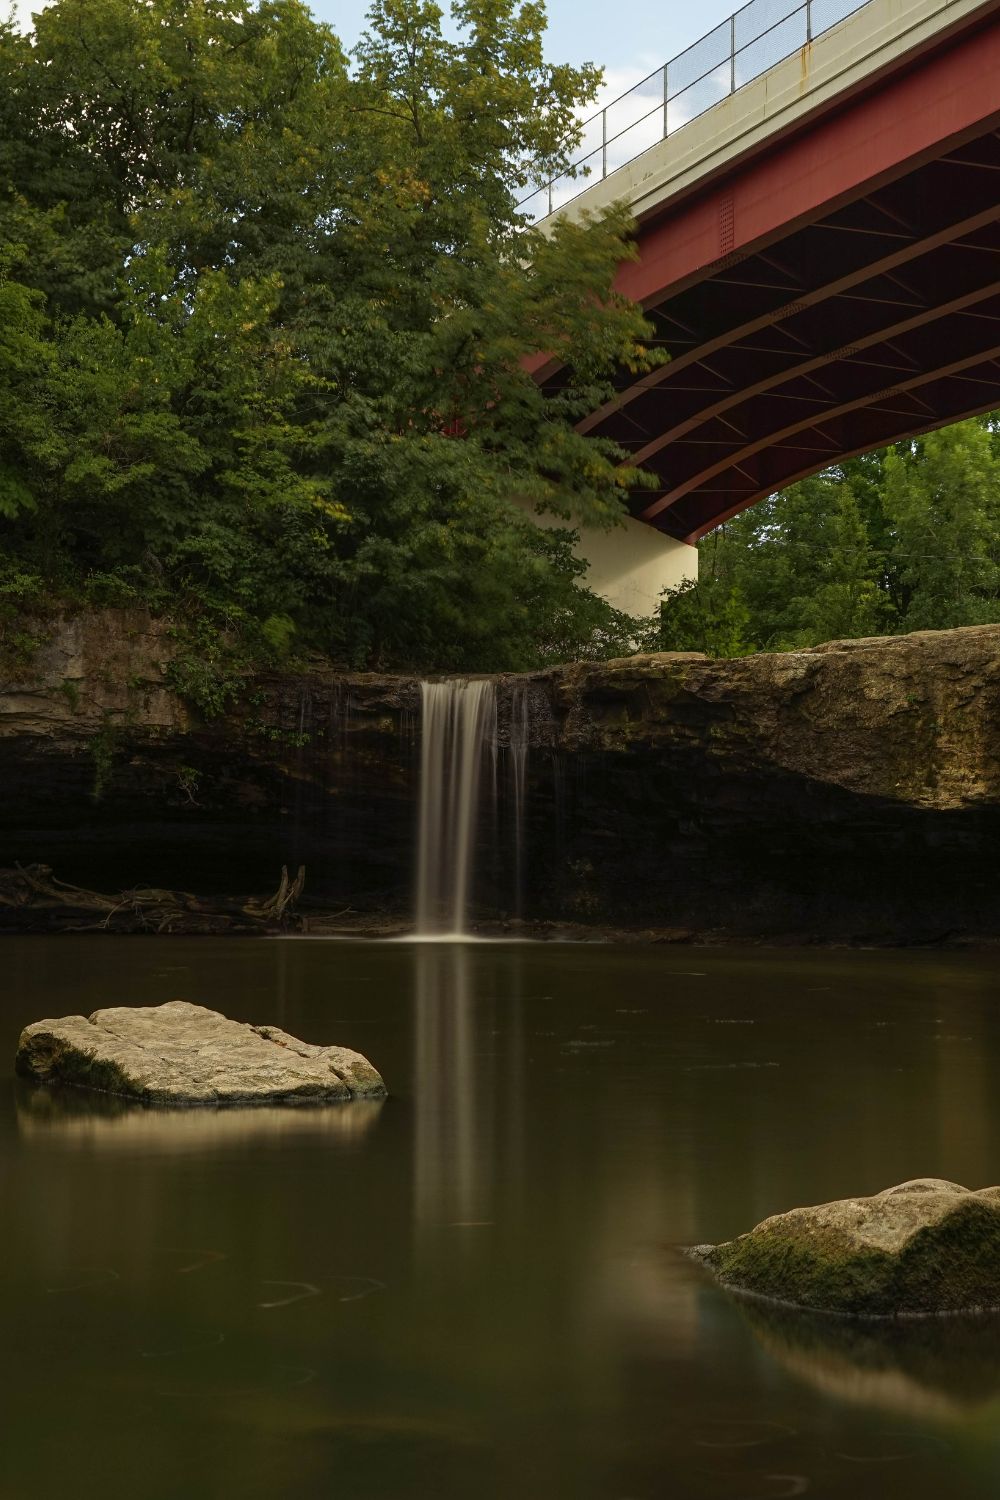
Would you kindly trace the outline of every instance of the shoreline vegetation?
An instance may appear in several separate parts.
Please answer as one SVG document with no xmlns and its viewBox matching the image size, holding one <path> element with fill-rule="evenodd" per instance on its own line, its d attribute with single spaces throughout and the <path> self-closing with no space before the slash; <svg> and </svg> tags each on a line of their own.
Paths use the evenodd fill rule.
<svg viewBox="0 0 1000 1500">
<path fill-rule="evenodd" d="M 618 446 L 577 433 L 577 420 L 612 393 L 614 369 L 650 370 L 665 359 L 640 308 L 613 290 L 618 265 L 635 254 L 622 207 L 549 236 L 533 228 L 516 205 L 535 173 L 566 169 L 601 70 L 546 62 L 543 9 L 514 0 L 455 0 L 451 40 L 438 9 L 419 0 L 375 0 L 365 36 L 352 57 L 299 0 L 208 0 L 196 7 L 159 0 L 55 0 L 25 33 L 0 25 L 0 602 L 14 631 L 16 613 L 63 607 L 143 606 L 176 622 L 175 684 L 205 712 L 219 712 L 247 672 L 317 649 L 349 669 L 504 670 L 572 657 L 617 628 L 613 610 L 578 583 L 585 566 L 571 555 L 575 525 L 616 525 L 637 475 Z M 527 367 L 543 351 L 559 359 L 563 374 L 543 388 Z M 533 507 L 565 524 L 540 529 Z"/>
</svg>

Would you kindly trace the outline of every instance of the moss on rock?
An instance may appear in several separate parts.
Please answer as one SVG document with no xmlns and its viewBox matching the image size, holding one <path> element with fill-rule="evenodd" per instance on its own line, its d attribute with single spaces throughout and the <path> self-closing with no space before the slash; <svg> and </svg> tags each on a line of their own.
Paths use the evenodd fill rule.
<svg viewBox="0 0 1000 1500">
<path fill-rule="evenodd" d="M 134 1086 L 120 1065 L 111 1059 L 100 1057 L 94 1048 L 73 1046 L 67 1038 L 51 1031 L 41 1033 L 36 1045 L 31 1049 L 20 1045 L 15 1060 L 15 1071 L 23 1076 L 36 1078 L 41 1081 L 57 1081 L 106 1093 L 123 1095 L 135 1092 Z"/>
<path fill-rule="evenodd" d="M 870 1197 L 799 1209 L 767 1219 L 746 1234 L 717 1246 L 699 1248 L 698 1256 L 728 1287 L 815 1310 L 857 1316 L 884 1317 L 933 1314 L 1000 1306 L 1000 1189 L 988 1188 L 977 1192 L 937 1179 L 918 1179 Z"/>
</svg>

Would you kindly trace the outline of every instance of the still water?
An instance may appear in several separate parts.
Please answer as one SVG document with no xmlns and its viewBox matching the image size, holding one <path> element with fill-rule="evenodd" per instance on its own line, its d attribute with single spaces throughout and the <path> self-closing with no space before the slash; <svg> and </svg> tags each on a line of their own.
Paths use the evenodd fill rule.
<svg viewBox="0 0 1000 1500">
<path fill-rule="evenodd" d="M 0 1121 L 3 1232 L 0 1496 L 4 1500 L 273 1497 L 468 1500 L 781 1500 L 785 1497 L 995 1497 L 1000 1486 L 1000 1330 L 990 1320 L 863 1328 L 772 1314 L 729 1299 L 677 1255 L 674 1246 L 730 1237 L 770 1213 L 801 1203 L 870 1192 L 915 1175 L 944 1175 L 978 1187 L 1000 1179 L 1000 986 L 991 957 L 555 946 L 6 938 Z M 9 1068 L 20 1026 L 35 1018 L 181 997 L 368 1053 L 392 1090 L 386 1104 L 294 1110 L 158 1112 L 81 1094 L 57 1097 L 15 1081 Z"/>
</svg>

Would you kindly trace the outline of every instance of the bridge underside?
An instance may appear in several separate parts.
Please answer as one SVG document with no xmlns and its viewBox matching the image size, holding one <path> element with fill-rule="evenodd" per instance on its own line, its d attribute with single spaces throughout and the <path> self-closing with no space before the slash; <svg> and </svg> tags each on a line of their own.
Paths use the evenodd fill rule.
<svg viewBox="0 0 1000 1500">
<path fill-rule="evenodd" d="M 623 376 L 615 399 L 582 424 L 583 429 L 613 438 L 659 480 L 658 489 L 634 492 L 632 513 L 672 537 L 689 543 L 756 501 L 839 460 L 1000 406 L 1000 20 L 996 19 L 909 67 L 708 188 L 639 225 L 640 261 L 622 269 L 621 288 L 642 301 L 672 362 L 640 380 Z"/>
</svg>

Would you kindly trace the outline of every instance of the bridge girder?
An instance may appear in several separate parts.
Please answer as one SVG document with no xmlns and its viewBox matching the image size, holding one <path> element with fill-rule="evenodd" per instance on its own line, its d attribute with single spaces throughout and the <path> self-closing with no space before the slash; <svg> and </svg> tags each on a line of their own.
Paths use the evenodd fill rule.
<svg viewBox="0 0 1000 1500">
<path fill-rule="evenodd" d="M 639 226 L 640 260 L 621 269 L 621 288 L 642 301 L 671 362 L 641 378 L 623 375 L 614 399 L 580 424 L 582 430 L 613 438 L 629 452 L 631 462 L 658 475 L 659 488 L 634 492 L 634 515 L 688 543 L 777 489 L 854 455 L 1000 406 L 1000 6 L 976 28 L 917 58 L 873 91 L 853 98 L 689 201 L 671 205 Z M 546 383 L 558 385 L 562 372 L 551 370 Z"/>
</svg>

